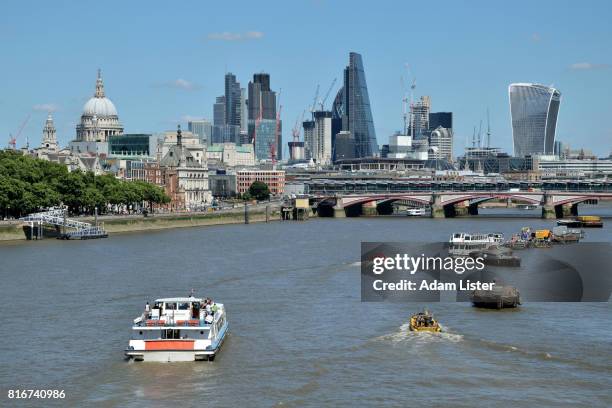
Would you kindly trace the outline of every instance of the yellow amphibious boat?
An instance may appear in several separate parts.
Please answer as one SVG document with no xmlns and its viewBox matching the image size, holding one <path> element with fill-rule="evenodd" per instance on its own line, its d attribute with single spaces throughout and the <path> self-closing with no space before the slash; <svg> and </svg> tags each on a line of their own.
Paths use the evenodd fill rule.
<svg viewBox="0 0 612 408">
<path fill-rule="evenodd" d="M 418 332 L 430 332 L 434 333 L 441 332 L 441 328 L 438 322 L 434 319 L 432 314 L 429 311 L 425 310 L 423 312 L 419 312 L 415 314 L 410 317 L 410 330 Z"/>
</svg>

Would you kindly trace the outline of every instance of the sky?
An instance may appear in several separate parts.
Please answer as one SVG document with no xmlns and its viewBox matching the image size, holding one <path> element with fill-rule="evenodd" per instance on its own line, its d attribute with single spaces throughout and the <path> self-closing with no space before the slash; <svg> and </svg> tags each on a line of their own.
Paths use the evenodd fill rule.
<svg viewBox="0 0 612 408">
<path fill-rule="evenodd" d="M 224 73 L 233 72 L 245 88 L 255 72 L 269 72 L 273 89 L 281 93 L 284 146 L 291 137 L 291 130 L 302 112 L 312 104 L 317 84 L 322 98 L 334 79 L 338 79 L 326 103 L 330 105 L 341 83 L 350 51 L 362 53 L 378 143 L 385 144 L 393 132 L 402 128 L 402 100 L 411 81 L 416 80 L 415 97 L 430 95 L 433 111 L 453 111 L 455 154 L 461 154 L 466 144 L 471 142 L 474 126 L 486 128 L 486 111 L 490 110 L 491 144 L 512 153 L 508 84 L 515 82 L 532 82 L 555 86 L 562 94 L 556 139 L 604 157 L 612 151 L 612 80 L 612 1 L 432 1 L 334 1 L 330 0 L 254 1 L 68 1 L 36 2 L 26 0 L 3 2 L 0 24 L 0 146 L 5 147 L 10 136 L 29 118 L 16 144 L 38 146 L 48 109 L 53 111 L 60 145 L 65 145 L 74 138 L 84 103 L 94 94 L 97 69 L 102 69 L 106 94 L 115 104 L 126 133 L 144 133 L 171 130 L 193 118 L 211 118 L 214 98 L 224 93 Z"/>
</svg>

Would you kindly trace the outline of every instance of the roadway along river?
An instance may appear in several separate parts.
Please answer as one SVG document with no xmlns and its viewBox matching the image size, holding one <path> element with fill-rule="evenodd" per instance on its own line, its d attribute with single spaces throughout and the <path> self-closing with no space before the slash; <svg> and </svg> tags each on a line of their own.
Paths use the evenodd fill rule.
<svg viewBox="0 0 612 408">
<path fill-rule="evenodd" d="M 465 303 L 440 303 L 428 305 L 449 332 L 440 336 L 412 335 L 405 324 L 409 315 L 424 304 L 360 303 L 360 241 L 446 241 L 452 231 L 502 232 L 508 235 L 524 226 L 550 227 L 554 222 L 538 219 L 481 217 L 443 220 L 386 217 L 206 227 L 114 235 L 105 240 L 74 242 L 51 240 L 0 244 L 2 351 L 0 355 L 0 405 L 7 406 L 7 389 L 64 389 L 68 398 L 63 405 L 77 406 L 92 405 L 134 407 L 179 406 L 344 406 L 389 404 L 395 406 L 531 406 L 577 407 L 612 406 L 611 303 L 526 303 L 518 310 L 497 312 L 478 310 Z M 125 362 L 123 356 L 133 319 L 142 312 L 145 302 L 156 297 L 188 295 L 192 287 L 198 296 L 210 296 L 227 306 L 231 334 L 216 362 L 162 364 Z M 587 230 L 587 241 L 612 242 L 611 218 L 603 229 Z M 9 402 L 11 406 L 41 405 L 42 401 Z"/>
</svg>

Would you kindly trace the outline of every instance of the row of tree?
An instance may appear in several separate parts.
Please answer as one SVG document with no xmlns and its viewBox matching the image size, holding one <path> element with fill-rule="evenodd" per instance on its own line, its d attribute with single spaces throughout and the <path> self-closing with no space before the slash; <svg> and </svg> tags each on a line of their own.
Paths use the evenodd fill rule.
<svg viewBox="0 0 612 408">
<path fill-rule="evenodd" d="M 18 217 L 33 212 L 56 206 L 65 205 L 72 214 L 92 214 L 97 206 L 99 213 L 105 213 L 111 208 L 135 208 L 145 205 L 151 207 L 155 204 L 167 204 L 170 200 L 161 187 L 142 181 L 125 181 L 117 179 L 111 175 L 96 176 L 92 172 L 70 171 L 64 165 L 34 158 L 12 151 L 0 151 L 0 217 Z"/>
</svg>

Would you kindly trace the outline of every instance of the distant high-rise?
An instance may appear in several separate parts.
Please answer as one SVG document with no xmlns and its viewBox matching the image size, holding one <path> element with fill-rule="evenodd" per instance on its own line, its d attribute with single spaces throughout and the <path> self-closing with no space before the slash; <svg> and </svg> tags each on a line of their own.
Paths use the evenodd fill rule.
<svg viewBox="0 0 612 408">
<path fill-rule="evenodd" d="M 227 73 L 225 76 L 225 124 L 239 126 L 241 125 L 241 92 L 240 83 L 236 81 L 236 77 L 231 73 Z"/>
<path fill-rule="evenodd" d="M 438 126 L 437 128 L 431 131 L 429 138 L 429 146 L 430 150 L 429 159 L 443 159 L 452 162 L 453 144 L 453 136 L 452 129 L 441 127 L 443 126 Z"/>
<path fill-rule="evenodd" d="M 365 74 L 361 55 L 352 51 L 349 55 L 349 64 L 344 71 L 344 87 L 339 91 L 343 94 L 342 113 L 342 130 L 349 133 L 343 133 L 343 142 L 345 145 L 343 148 L 343 156 L 349 153 L 346 149 L 346 138 L 350 136 L 353 141 L 355 149 L 354 157 L 358 158 L 375 156 L 379 153 L 371 110 Z M 336 105 L 335 110 L 340 109 Z"/>
<path fill-rule="evenodd" d="M 240 131 L 243 133 L 247 133 L 248 129 L 248 122 L 247 99 L 247 94 L 245 88 L 241 88 L 240 91 L 241 94 L 240 99 Z"/>
<path fill-rule="evenodd" d="M 434 130 L 439 127 L 449 129 L 453 129 L 452 116 L 452 112 L 429 112 L 429 130 L 433 131 Z"/>
<path fill-rule="evenodd" d="M 277 129 L 276 116 L 276 92 L 272 91 L 270 87 L 270 75 L 266 73 L 259 73 L 253 75 L 253 81 L 249 82 L 248 87 L 248 99 L 247 103 L 248 111 L 248 134 L 249 140 L 254 141 L 256 158 L 258 160 L 265 160 L 271 158 L 271 151 L 275 150 L 276 159 L 280 160 L 282 156 L 282 123 L 279 121 Z M 277 131 L 278 129 L 278 140 L 277 137 Z"/>
<path fill-rule="evenodd" d="M 537 84 L 527 83 L 516 83 L 509 86 L 509 94 L 514 151 L 514 155 L 518 157 L 539 154 L 553 154 L 557 119 L 561 97 L 561 93 L 556 89 Z"/>
<path fill-rule="evenodd" d="M 213 126 L 222 126 L 226 124 L 225 122 L 226 112 L 225 114 L 226 106 L 226 102 L 224 94 L 223 96 L 216 97 L 216 101 L 213 107 Z"/>
<path fill-rule="evenodd" d="M 207 120 L 201 119 L 203 120 L 196 120 L 188 121 L 188 131 L 192 132 L 193 134 L 197 135 L 200 140 L 200 143 L 204 145 L 210 145 L 212 142 L 212 124 Z"/>
<path fill-rule="evenodd" d="M 248 85 L 248 120 L 256 120 L 261 114 L 261 119 L 276 119 L 276 92 L 272 91 L 270 87 L 270 75 L 267 73 L 261 73 L 257 74 L 254 74 L 253 79 Z"/>
<path fill-rule="evenodd" d="M 410 106 L 410 114 L 409 135 L 412 136 L 413 140 L 418 140 L 427 138 L 430 127 L 429 121 L 430 113 L 431 101 L 429 96 L 421 96 L 420 100 Z"/>
</svg>

